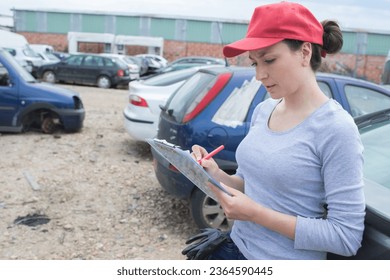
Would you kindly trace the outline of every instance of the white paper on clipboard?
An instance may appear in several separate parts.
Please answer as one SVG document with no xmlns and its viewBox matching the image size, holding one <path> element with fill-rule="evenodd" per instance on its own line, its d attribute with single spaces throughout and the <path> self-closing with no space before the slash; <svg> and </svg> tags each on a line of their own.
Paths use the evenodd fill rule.
<svg viewBox="0 0 390 280">
<path fill-rule="evenodd" d="M 186 177 L 207 195 L 217 201 L 217 198 L 207 185 L 208 181 L 229 195 L 231 195 L 224 187 L 207 173 L 202 166 L 193 159 L 188 150 L 182 150 L 181 148 L 170 143 L 165 140 L 155 139 L 145 139 L 157 152 L 174 166 Z"/>
</svg>

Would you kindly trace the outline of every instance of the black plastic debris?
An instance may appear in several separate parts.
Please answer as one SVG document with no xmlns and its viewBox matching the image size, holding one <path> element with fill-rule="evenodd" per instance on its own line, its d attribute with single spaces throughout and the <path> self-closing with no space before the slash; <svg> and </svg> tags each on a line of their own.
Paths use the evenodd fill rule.
<svg viewBox="0 0 390 280">
<path fill-rule="evenodd" d="M 15 225 L 20 225 L 18 224 L 26 225 L 32 227 L 44 224 L 47 224 L 50 220 L 46 215 L 38 214 L 28 214 L 27 216 L 21 217 L 16 218 L 14 222 Z"/>
</svg>

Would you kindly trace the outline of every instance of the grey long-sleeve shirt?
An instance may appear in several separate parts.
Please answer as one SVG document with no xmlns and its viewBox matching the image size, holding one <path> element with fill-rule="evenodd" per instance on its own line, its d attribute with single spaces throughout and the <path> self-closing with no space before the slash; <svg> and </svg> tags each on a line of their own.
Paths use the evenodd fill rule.
<svg viewBox="0 0 390 280">
<path fill-rule="evenodd" d="M 260 204 L 280 212 L 298 216 L 294 241 L 280 234 L 254 223 L 245 221 L 235 221 L 231 234 L 232 238 L 244 255 L 249 259 L 326 259 L 326 251 L 342 255 L 354 255 L 360 246 L 364 227 L 365 208 L 362 176 L 363 162 L 363 148 L 357 128 L 351 116 L 334 100 L 329 100 L 293 129 L 282 132 L 271 131 L 268 126 L 269 118 L 278 101 L 269 99 L 258 105 L 253 115 L 250 131 L 240 144 L 236 153 L 238 169 L 236 174 L 245 180 L 245 193 Z M 326 214 L 325 204 L 328 210 Z"/>
</svg>

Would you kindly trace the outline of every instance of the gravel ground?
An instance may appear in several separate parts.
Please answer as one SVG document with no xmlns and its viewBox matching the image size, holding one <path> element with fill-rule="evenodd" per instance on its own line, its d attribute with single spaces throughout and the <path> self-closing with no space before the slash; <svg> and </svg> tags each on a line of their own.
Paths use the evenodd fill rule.
<svg viewBox="0 0 390 280">
<path fill-rule="evenodd" d="M 191 219 L 186 203 L 169 195 L 159 186 L 153 170 L 151 153 L 148 145 L 132 140 L 123 127 L 123 109 L 127 101 L 127 89 L 104 89 L 67 85 L 57 85 L 72 89 L 80 93 L 86 109 L 86 118 L 81 132 L 69 134 L 61 132 L 51 135 L 42 134 L 38 132 L 29 132 L 21 134 L 0 134 L 2 155 L 0 159 L 0 259 L 49 260 L 87 259 L 92 260 L 122 260 L 129 259 L 148 260 L 185 259 L 181 254 L 186 239 L 198 230 Z"/>
</svg>

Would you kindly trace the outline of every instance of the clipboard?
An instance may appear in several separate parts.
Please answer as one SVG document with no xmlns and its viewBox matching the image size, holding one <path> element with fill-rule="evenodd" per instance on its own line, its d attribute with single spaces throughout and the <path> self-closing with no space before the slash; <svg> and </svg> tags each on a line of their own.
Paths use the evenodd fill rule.
<svg viewBox="0 0 390 280">
<path fill-rule="evenodd" d="M 152 147 L 157 152 L 174 166 L 186 177 L 201 190 L 207 195 L 216 201 L 218 201 L 215 195 L 209 188 L 207 185 L 208 182 L 219 188 L 227 194 L 233 196 L 222 185 L 208 174 L 205 170 L 191 155 L 189 150 L 182 150 L 180 147 L 170 143 L 165 140 L 155 139 L 145 139 Z"/>
</svg>

